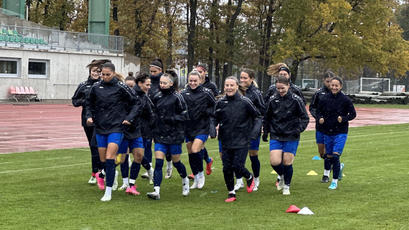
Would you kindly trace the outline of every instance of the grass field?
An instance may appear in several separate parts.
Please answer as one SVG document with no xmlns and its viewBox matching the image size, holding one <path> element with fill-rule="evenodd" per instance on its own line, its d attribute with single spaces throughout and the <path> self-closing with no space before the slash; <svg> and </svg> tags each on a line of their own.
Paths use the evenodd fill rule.
<svg viewBox="0 0 409 230">
<path fill-rule="evenodd" d="M 262 142 L 260 154 L 261 166 L 261 185 L 259 191 L 250 194 L 240 190 L 237 202 L 228 204 L 224 203 L 227 194 L 223 179 L 216 141 L 211 139 L 206 146 L 215 160 L 214 173 L 206 178 L 206 184 L 203 190 L 193 190 L 188 197 L 181 197 L 181 180 L 175 170 L 172 179 L 163 181 L 160 201 L 149 200 L 145 194 L 153 189 L 145 180 L 138 178 L 137 182 L 141 196 L 136 197 L 117 191 L 113 193 L 113 201 L 106 203 L 100 202 L 103 192 L 92 186 L 87 184 L 90 172 L 89 153 L 87 149 L 59 150 L 0 155 L 0 229 L 409 229 L 409 187 L 408 183 L 409 167 L 409 124 L 351 128 L 345 150 L 341 159 L 346 165 L 344 178 L 336 191 L 327 190 L 328 184 L 321 184 L 323 161 L 313 161 L 312 156 L 317 155 L 313 130 L 303 133 L 294 166 L 294 173 L 290 196 L 283 196 L 274 188 L 275 176 L 270 174 L 272 170 L 269 164 L 267 144 Z M 311 217 L 284 212 L 292 203 L 301 208 L 307 206 L 316 214 Z M 305 174 L 314 169 L 319 175 L 310 177 Z M 190 172 L 186 154 L 183 154 L 183 160 Z"/>
</svg>

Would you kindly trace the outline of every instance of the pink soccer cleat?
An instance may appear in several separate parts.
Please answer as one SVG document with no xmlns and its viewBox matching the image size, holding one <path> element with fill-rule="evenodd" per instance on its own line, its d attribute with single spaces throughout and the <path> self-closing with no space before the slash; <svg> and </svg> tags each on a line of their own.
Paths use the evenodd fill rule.
<svg viewBox="0 0 409 230">
<path fill-rule="evenodd" d="M 104 190 L 105 189 L 105 185 L 104 178 L 99 177 L 100 173 L 99 171 L 97 174 L 96 172 L 96 176 L 97 184 L 100 190 Z"/>
<path fill-rule="evenodd" d="M 140 191 L 139 193 L 136 189 L 136 186 L 131 186 L 133 187 L 129 187 L 126 189 L 126 193 L 132 195 L 140 195 Z"/>
</svg>

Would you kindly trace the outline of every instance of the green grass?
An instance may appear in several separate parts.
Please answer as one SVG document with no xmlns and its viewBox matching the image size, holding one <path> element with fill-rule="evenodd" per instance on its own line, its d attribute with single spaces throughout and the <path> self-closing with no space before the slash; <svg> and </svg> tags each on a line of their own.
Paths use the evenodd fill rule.
<svg viewBox="0 0 409 230">
<path fill-rule="evenodd" d="M 176 171 L 170 180 L 163 180 L 160 201 L 150 200 L 145 196 L 146 192 L 152 191 L 146 180 L 138 178 L 137 183 L 142 196 L 135 197 L 116 191 L 111 202 L 105 203 L 99 201 L 103 194 L 97 187 L 88 185 L 90 166 L 89 152 L 85 149 L 59 150 L 0 155 L 0 229 L 240 229 L 409 229 L 408 221 L 409 193 L 408 179 L 409 145 L 409 124 L 351 128 L 345 150 L 341 159 L 346 165 L 344 178 L 336 191 L 328 191 L 328 184 L 320 184 L 324 161 L 315 161 L 311 159 L 317 153 L 313 131 L 303 133 L 294 164 L 294 174 L 290 196 L 283 196 L 274 188 L 275 176 L 270 174 L 272 170 L 269 164 L 267 144 L 262 142 L 260 154 L 261 166 L 261 185 L 259 191 L 249 194 L 244 191 L 238 192 L 238 199 L 235 203 L 227 204 L 223 202 L 227 194 L 223 179 L 216 141 L 211 139 L 206 146 L 215 160 L 214 173 L 206 178 L 206 184 L 203 190 L 195 190 L 187 197 L 181 196 L 181 180 Z M 311 217 L 284 212 L 292 203 L 301 208 L 307 206 L 316 214 Z M 314 169 L 319 175 L 310 177 L 305 174 Z M 189 169 L 186 153 L 181 159 Z"/>
<path fill-rule="evenodd" d="M 364 108 L 384 108 L 401 109 L 409 109 L 409 104 L 354 104 L 354 107 L 357 108 L 359 107 Z"/>
</svg>

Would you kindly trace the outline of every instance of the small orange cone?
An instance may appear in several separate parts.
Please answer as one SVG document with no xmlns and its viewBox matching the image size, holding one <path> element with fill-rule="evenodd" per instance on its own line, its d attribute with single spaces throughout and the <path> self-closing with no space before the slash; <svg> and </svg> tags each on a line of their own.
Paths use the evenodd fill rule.
<svg viewBox="0 0 409 230">
<path fill-rule="evenodd" d="M 298 207 L 294 205 L 290 205 L 288 209 L 287 208 L 286 213 L 297 213 L 300 211 L 300 207 L 299 209 Z"/>
</svg>

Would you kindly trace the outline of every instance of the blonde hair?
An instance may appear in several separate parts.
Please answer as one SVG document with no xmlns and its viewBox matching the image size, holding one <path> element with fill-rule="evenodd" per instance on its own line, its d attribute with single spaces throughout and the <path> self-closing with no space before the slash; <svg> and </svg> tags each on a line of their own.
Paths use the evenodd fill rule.
<svg viewBox="0 0 409 230">
<path fill-rule="evenodd" d="M 278 64 L 273 64 L 268 67 L 267 70 L 267 74 L 271 76 L 277 75 L 279 71 L 280 68 L 283 67 L 290 68 L 284 63 L 276 63 Z"/>
<path fill-rule="evenodd" d="M 124 82 L 125 79 L 123 75 L 119 73 L 115 72 L 114 73 L 114 77 L 118 79 L 116 80 L 122 81 L 120 82 Z"/>
</svg>

